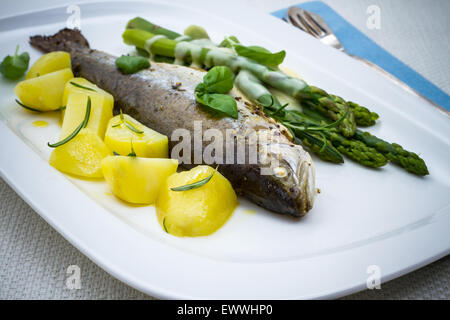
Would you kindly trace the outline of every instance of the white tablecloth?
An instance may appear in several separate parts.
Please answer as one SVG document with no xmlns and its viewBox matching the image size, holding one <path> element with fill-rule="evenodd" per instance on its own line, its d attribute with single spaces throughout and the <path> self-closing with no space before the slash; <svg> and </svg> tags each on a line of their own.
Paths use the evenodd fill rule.
<svg viewBox="0 0 450 320">
<path fill-rule="evenodd" d="M 0 179 L 0 299 L 151 299 L 153 298 L 137 291 L 112 277 L 89 260 L 57 233 L 14 192 L 4 181 Z M 450 0 L 426 0 L 326 0 L 324 1 L 365 34 L 448 93 L 450 93 L 450 21 L 447 16 L 450 11 Z M 368 290 L 346 297 L 348 299 L 450 299 L 450 258 L 448 257 L 412 273 L 382 285 L 381 290 Z M 259 10 L 264 14 L 301 2 L 289 0 L 266 1 L 256 0 L 240 0 L 248 4 L 249 10 Z M 3 2 L 1 15 L 4 16 L 39 8 L 42 3 L 35 1 L 8 1 Z M 366 26 L 367 15 L 366 10 L 368 6 L 373 4 L 381 6 L 381 30 L 368 30 Z M 67 269 L 68 265 L 79 265 L 81 273 L 81 290 L 71 290 L 66 287 Z M 48 0 L 48 4 L 59 5 L 64 1 Z"/>
</svg>

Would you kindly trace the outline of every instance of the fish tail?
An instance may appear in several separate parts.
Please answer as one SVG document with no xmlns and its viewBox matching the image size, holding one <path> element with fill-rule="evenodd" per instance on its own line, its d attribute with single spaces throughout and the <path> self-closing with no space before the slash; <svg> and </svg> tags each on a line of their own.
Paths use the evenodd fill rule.
<svg viewBox="0 0 450 320">
<path fill-rule="evenodd" d="M 55 34 L 51 36 L 40 36 L 42 35 L 31 36 L 29 41 L 31 46 L 45 53 L 56 51 L 63 51 L 70 52 L 77 48 L 89 48 L 89 44 L 85 37 L 81 33 L 78 29 L 70 29 L 66 28 L 61 30 Z"/>
</svg>

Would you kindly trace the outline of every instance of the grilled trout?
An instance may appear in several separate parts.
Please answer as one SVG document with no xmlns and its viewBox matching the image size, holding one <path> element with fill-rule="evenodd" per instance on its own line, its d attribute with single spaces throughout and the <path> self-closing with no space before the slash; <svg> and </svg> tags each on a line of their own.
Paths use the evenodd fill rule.
<svg viewBox="0 0 450 320">
<path fill-rule="evenodd" d="M 263 142 L 257 141 L 256 152 L 266 154 L 252 163 L 247 157 L 240 162 L 235 155 L 224 164 L 220 164 L 218 170 L 230 181 L 236 192 L 263 207 L 277 213 L 298 217 L 302 216 L 312 208 L 316 194 L 314 165 L 310 156 L 302 147 L 292 142 L 292 138 L 285 127 L 270 118 L 266 117 L 258 107 L 248 102 L 236 88 L 229 93 L 236 99 L 239 113 L 238 118 L 220 117 L 211 113 L 196 102 L 194 91 L 198 83 L 202 82 L 204 71 L 183 66 L 152 62 L 151 68 L 129 75 L 122 74 L 115 65 L 115 56 L 90 48 L 88 42 L 78 30 L 64 29 L 52 36 L 30 36 L 30 45 L 46 53 L 53 51 L 66 51 L 70 53 L 74 75 L 87 79 L 113 95 L 115 102 L 115 113 L 120 109 L 147 126 L 171 138 L 173 131 L 182 128 L 194 133 L 195 122 L 200 123 L 203 131 L 212 128 L 220 130 L 225 138 L 230 129 L 238 138 L 250 130 L 258 131 L 265 130 L 269 132 L 267 139 Z M 191 142 L 191 159 L 195 159 L 195 153 L 202 153 L 211 142 L 202 139 L 200 143 Z M 277 160 L 278 166 L 273 169 L 273 174 L 260 174 L 270 160 Z M 235 139 L 245 144 L 245 150 L 251 152 L 255 140 L 245 138 Z M 169 148 L 174 148 L 178 141 L 170 141 Z M 192 167 L 195 163 L 182 163 L 186 167 Z M 182 155 L 171 155 L 176 158 Z"/>
</svg>

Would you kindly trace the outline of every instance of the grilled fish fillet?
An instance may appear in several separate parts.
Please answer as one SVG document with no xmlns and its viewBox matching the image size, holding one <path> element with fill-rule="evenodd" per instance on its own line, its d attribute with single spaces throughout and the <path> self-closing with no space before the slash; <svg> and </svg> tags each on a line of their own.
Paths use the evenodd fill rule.
<svg viewBox="0 0 450 320">
<path fill-rule="evenodd" d="M 244 162 L 234 159 L 232 164 L 221 164 L 218 170 L 230 181 L 237 193 L 244 196 L 256 204 L 277 213 L 298 217 L 302 216 L 312 208 L 316 194 L 314 165 L 310 156 L 301 146 L 294 144 L 286 128 L 272 119 L 265 116 L 258 107 L 251 105 L 235 88 L 229 93 L 236 98 L 239 114 L 238 120 L 227 117 L 220 118 L 211 114 L 197 103 L 194 94 L 195 86 L 201 82 L 204 75 L 203 71 L 182 66 L 153 62 L 150 69 L 130 75 L 124 75 L 117 68 L 115 64 L 116 57 L 100 51 L 90 49 L 88 42 L 78 30 L 64 29 L 52 36 L 30 36 L 30 45 L 44 52 L 63 50 L 70 53 L 73 71 L 76 76 L 83 77 L 94 83 L 114 96 L 116 112 L 121 109 L 149 127 L 170 137 L 175 129 L 184 128 L 194 133 L 194 121 L 201 121 L 203 132 L 209 128 L 220 129 L 226 137 L 226 129 L 231 129 L 237 136 L 245 134 L 246 130 L 271 130 L 265 144 L 258 142 L 258 153 L 271 147 L 264 161 L 250 162 L 247 158 Z M 267 160 L 277 159 L 279 163 L 277 174 L 261 175 L 261 169 L 267 166 Z M 192 143 L 192 160 L 196 151 L 202 152 L 211 141 L 203 141 L 199 144 Z M 178 142 L 169 142 L 170 149 Z M 248 139 L 244 139 L 244 144 L 251 144 Z M 188 168 L 194 164 L 182 164 Z M 246 145 L 246 150 L 251 150 L 250 146 Z"/>
</svg>

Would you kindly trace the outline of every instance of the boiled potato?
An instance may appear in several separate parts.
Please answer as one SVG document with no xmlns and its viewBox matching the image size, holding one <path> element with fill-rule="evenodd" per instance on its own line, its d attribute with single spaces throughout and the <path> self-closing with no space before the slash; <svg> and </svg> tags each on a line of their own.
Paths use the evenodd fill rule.
<svg viewBox="0 0 450 320">
<path fill-rule="evenodd" d="M 88 92 L 72 92 L 68 97 L 60 138 L 64 138 L 69 135 L 78 127 L 85 117 L 88 98 L 89 96 L 91 100 L 91 110 L 87 128 L 89 128 L 93 131 L 103 140 L 108 122 L 113 117 L 113 100 L 102 94 L 92 94 Z"/>
<path fill-rule="evenodd" d="M 66 83 L 63 96 L 62 103 L 63 106 L 67 106 L 68 101 L 71 93 L 85 93 L 91 95 L 89 96 L 95 95 L 99 95 L 104 96 L 105 104 L 113 106 L 114 102 L 113 96 L 109 93 L 103 90 L 97 86 L 86 79 L 79 77 L 77 77 Z M 63 121 L 65 114 L 65 110 L 63 110 L 61 114 L 61 118 Z M 90 89 L 85 89 L 81 87 L 89 88 Z M 83 86 L 82 87 L 76 86 L 77 85 Z"/>
<path fill-rule="evenodd" d="M 32 66 L 26 75 L 26 79 L 29 79 L 44 75 L 52 72 L 67 68 L 71 68 L 70 54 L 66 52 L 60 51 L 54 51 L 56 52 L 51 52 L 44 55 L 39 58 Z"/>
<path fill-rule="evenodd" d="M 21 101 L 25 105 L 41 111 L 51 111 L 60 109 L 62 105 L 62 99 L 66 83 L 74 77 L 70 68 L 66 68 L 61 70 L 49 73 L 44 75 L 19 82 L 14 89 L 16 94 Z"/>
<path fill-rule="evenodd" d="M 168 140 L 167 136 L 161 134 L 145 126 L 128 115 L 124 114 L 122 122 L 120 115 L 114 117 L 109 122 L 105 136 L 105 142 L 110 149 L 122 155 L 126 155 L 130 153 L 131 149 L 130 141 L 132 141 L 135 152 L 138 157 L 153 158 L 168 158 Z M 125 124 L 127 123 L 143 133 L 136 133 Z"/>
<path fill-rule="evenodd" d="M 101 165 L 102 159 L 112 154 L 111 152 L 97 134 L 89 128 L 84 128 L 70 141 L 54 149 L 50 157 L 50 164 L 57 169 L 66 173 L 89 178 L 99 178 L 103 177 Z"/>
<path fill-rule="evenodd" d="M 188 185 L 206 178 L 212 174 L 215 170 L 211 167 L 202 165 L 185 172 L 175 173 L 168 178 L 165 184 L 162 188 L 156 203 L 156 209 L 158 220 L 163 229 L 172 235 L 183 237 L 184 236 L 192 237 L 209 235 L 213 233 L 223 225 L 231 215 L 238 203 L 236 195 L 229 181 L 222 175 L 216 171 L 210 181 L 198 188 L 185 191 L 172 191 L 171 188 Z"/>
<path fill-rule="evenodd" d="M 178 165 L 178 161 L 173 159 L 142 158 L 127 156 L 111 156 L 103 159 L 102 164 L 103 175 L 110 186 L 114 195 L 125 201 L 136 204 L 153 204 L 157 197 L 162 186 L 170 175 L 176 172 Z"/>
</svg>

